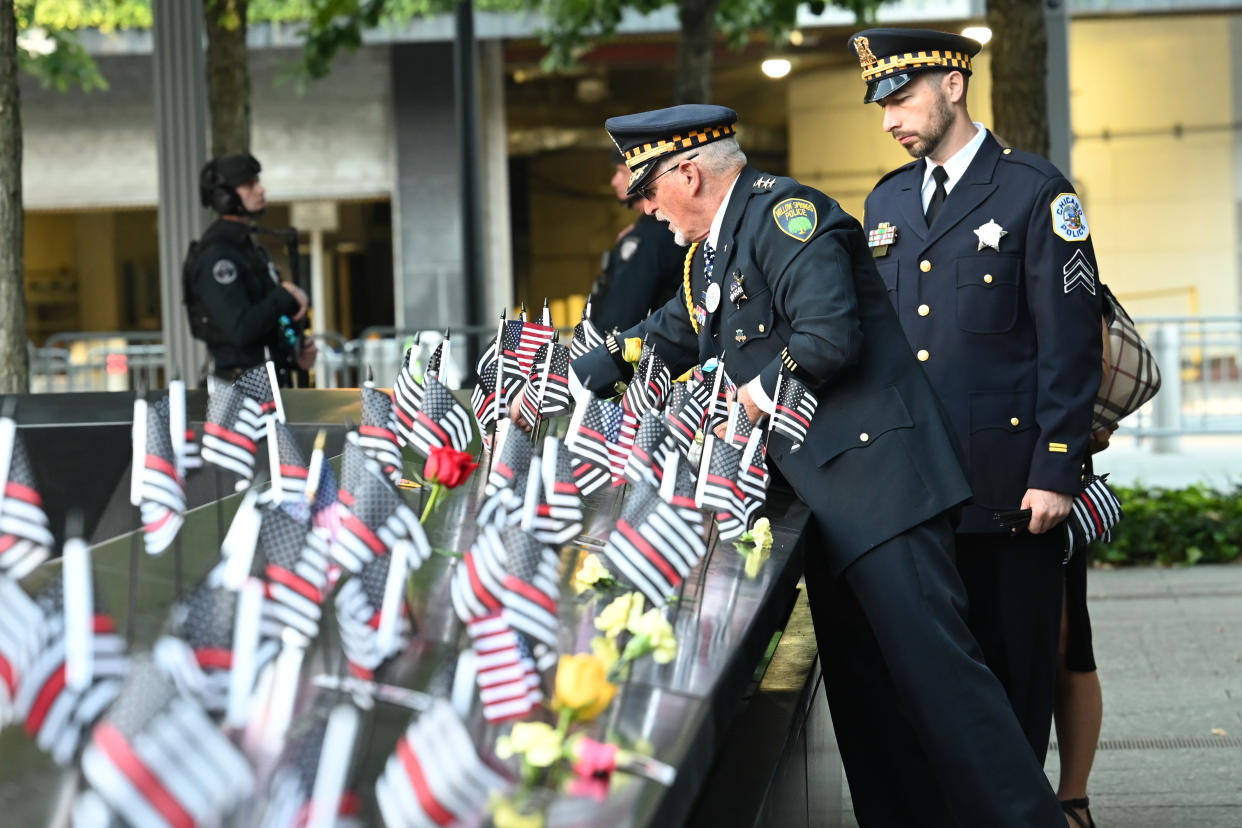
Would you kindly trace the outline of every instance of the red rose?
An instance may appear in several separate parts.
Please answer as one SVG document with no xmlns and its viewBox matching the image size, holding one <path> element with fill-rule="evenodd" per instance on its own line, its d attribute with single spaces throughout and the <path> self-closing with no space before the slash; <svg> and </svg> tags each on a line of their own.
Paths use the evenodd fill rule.
<svg viewBox="0 0 1242 828">
<path fill-rule="evenodd" d="M 425 479 L 450 489 L 455 488 L 462 484 L 478 466 L 469 453 L 442 446 L 431 449 L 424 468 Z"/>
</svg>

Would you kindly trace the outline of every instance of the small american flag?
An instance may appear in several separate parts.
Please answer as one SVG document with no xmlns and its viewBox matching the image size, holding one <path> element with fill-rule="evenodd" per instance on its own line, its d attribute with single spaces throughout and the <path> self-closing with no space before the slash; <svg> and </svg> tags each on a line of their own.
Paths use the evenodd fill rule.
<svg viewBox="0 0 1242 828">
<path fill-rule="evenodd" d="M 395 483 L 401 479 L 403 467 L 400 446 L 398 442 L 398 421 L 394 411 L 393 398 L 370 383 L 366 383 L 362 389 L 362 413 L 359 427 L 360 445 L 367 454 L 378 462 L 386 475 Z"/>
<path fill-rule="evenodd" d="M 524 638 L 513 631 L 501 612 L 497 611 L 469 622 L 467 628 L 476 657 L 476 678 L 485 719 L 492 724 L 527 717 L 542 701 L 541 681 L 529 647 Z"/>
<path fill-rule="evenodd" d="M 507 791 L 509 784 L 483 762 L 468 732 L 449 703 L 438 699 L 402 735 L 376 783 L 375 794 L 383 822 L 389 828 L 429 828 L 433 826 L 468 825 L 481 824 L 485 817 L 485 810 L 491 794 Z"/>
<path fill-rule="evenodd" d="M 84 690 L 73 689 L 66 681 L 66 646 L 63 581 L 55 578 L 35 599 L 42 613 L 39 650 L 21 676 L 16 707 L 28 735 L 61 766 L 67 764 L 74 758 L 83 735 L 116 697 L 129 666 L 123 639 L 117 634 L 112 618 L 96 608 L 92 623 L 91 646 L 92 680 Z"/>
<path fill-rule="evenodd" d="M 377 464 L 370 460 L 370 465 L 362 471 L 359 485 L 353 496 L 348 513 L 341 516 L 341 526 L 331 550 L 332 557 L 345 569 L 356 574 L 375 558 L 387 556 L 396 541 L 409 540 L 414 546 L 414 551 L 409 560 L 410 569 L 418 569 L 430 553 L 430 547 L 419 521 L 402 496 L 383 475 Z"/>
<path fill-rule="evenodd" d="M 665 412 L 656 409 L 647 411 L 643 416 L 625 467 L 625 477 L 632 482 L 646 481 L 652 485 L 657 485 L 663 474 L 654 468 L 658 458 L 658 450 L 668 435 Z"/>
<path fill-rule="evenodd" d="M 705 433 L 713 433 L 717 426 L 723 423 L 727 423 L 729 402 L 736 394 L 736 385 L 724 369 L 723 360 L 718 360 L 710 371 L 705 372 L 706 381 L 710 383 L 710 389 L 707 396 L 705 422 L 703 429 Z"/>
<path fill-rule="evenodd" d="M 712 390 L 710 385 L 701 381 L 690 381 L 674 385 L 667 408 L 668 430 L 683 454 L 688 455 L 698 432 L 702 429 L 706 410 Z M 679 388 L 684 390 L 678 394 Z"/>
<path fill-rule="evenodd" d="M 448 364 L 443 364 L 445 361 L 445 356 L 450 347 L 450 341 L 448 332 L 446 331 L 443 339 L 435 346 L 428 360 L 424 373 L 435 376 L 443 382 L 448 381 L 445 373 L 448 368 Z M 442 363 L 445 370 L 442 372 Z"/>
<path fill-rule="evenodd" d="M 431 449 L 440 446 L 447 446 L 459 451 L 464 451 L 469 447 L 474 431 L 473 419 L 470 413 L 454 396 L 451 391 L 432 376 L 427 376 L 425 380 L 423 402 L 410 427 L 409 445 L 425 457 L 430 455 Z"/>
<path fill-rule="evenodd" d="M 340 743 L 330 744 L 325 741 L 329 733 L 329 721 L 333 711 L 332 702 L 320 695 L 311 710 L 294 721 L 280 761 L 272 773 L 266 805 L 258 828 L 305 828 L 310 820 L 314 793 L 323 762 L 343 762 L 345 789 L 341 791 L 332 825 L 336 828 L 361 827 L 360 816 L 361 798 L 349 788 L 357 772 L 357 758 L 353 747 L 357 729 L 355 716 L 354 727 L 338 733 L 333 738 L 341 737 Z M 345 722 L 351 721 L 347 714 Z"/>
<path fill-rule="evenodd" d="M 793 376 L 782 373 L 778 378 L 778 385 L 775 397 L 775 408 L 770 425 L 770 429 L 789 438 L 792 444 L 791 451 L 797 451 L 804 441 L 817 407 L 817 398 L 805 385 Z"/>
<path fill-rule="evenodd" d="M 556 328 L 552 325 L 546 307 L 539 323 L 523 321 L 509 321 L 510 335 L 517 334 L 516 347 L 514 353 L 523 376 L 530 375 L 537 351 L 543 344 L 553 341 L 556 335 Z"/>
<path fill-rule="evenodd" d="M 280 391 L 272 386 L 270 376 L 266 364 L 254 366 L 242 373 L 235 382 L 235 386 L 245 395 L 259 403 L 264 416 L 276 416 L 283 421 L 283 417 L 277 416 L 280 408 L 277 398 Z"/>
<path fill-rule="evenodd" d="M 514 523 L 519 518 L 528 480 L 528 473 L 533 453 L 533 444 L 525 433 L 505 424 L 506 432 L 500 446 L 500 454 L 492 465 L 484 491 L 484 499 L 480 505 L 477 518 L 479 525 L 495 525 L 499 527 Z"/>
<path fill-rule="evenodd" d="M 257 444 L 264 436 L 266 415 L 261 404 L 241 391 L 237 385 L 218 381 L 209 399 L 202 443 L 202 457 L 204 461 L 233 472 L 246 482 L 253 479 Z"/>
<path fill-rule="evenodd" d="M 607 469 L 611 480 L 614 468 L 623 469 L 629 454 L 621 447 L 620 438 L 621 428 L 625 415 L 620 405 L 611 401 L 594 396 L 576 409 L 566 436 L 566 446 L 580 459 L 600 469 Z M 582 475 L 581 468 L 578 476 L 580 489 L 584 495 L 594 491 L 581 483 Z"/>
<path fill-rule="evenodd" d="M 570 359 L 568 349 L 558 343 L 550 342 L 540 347 L 536 355 L 530 380 L 524 388 L 521 405 L 522 414 L 528 423 L 536 423 L 540 417 L 561 415 L 570 412 L 571 398 L 568 378 Z"/>
<path fill-rule="evenodd" d="M 80 818 L 103 805 L 125 824 L 139 826 L 183 826 L 221 824 L 250 795 L 254 787 L 254 774 L 247 760 L 197 704 L 181 694 L 150 660 L 137 661 L 113 707 L 96 727 L 82 755 L 81 768 L 92 790 L 74 808 Z"/>
<path fill-rule="evenodd" d="M 422 404 L 423 390 L 422 382 L 415 376 L 411 356 L 413 348 L 405 350 L 402 365 L 394 382 L 392 400 L 396 431 L 403 444 L 409 443 L 409 430 L 412 425 L 415 414 Z"/>
<path fill-rule="evenodd" d="M 644 482 L 631 486 L 616 526 L 608 538 L 603 553 L 612 570 L 639 590 L 653 606 L 663 606 L 680 585 L 693 566 L 705 553 L 706 549 L 701 533 L 701 527 L 689 522 L 681 511 L 660 499 L 657 489 Z"/>
<path fill-rule="evenodd" d="M 1067 561 L 1075 551 L 1096 540 L 1109 539 L 1111 530 L 1123 517 L 1121 502 L 1106 482 L 1108 475 L 1091 475 L 1087 476 L 1085 486 L 1072 502 L 1069 517 L 1065 520 Z"/>
<path fill-rule="evenodd" d="M 14 705 L 21 677 L 38 652 L 42 618 L 40 608 L 18 583 L 4 575 L 0 575 L 0 640 L 0 730 L 14 719 L 16 712 Z"/>
<path fill-rule="evenodd" d="M 479 377 L 478 382 L 472 391 L 471 400 L 471 406 L 481 432 L 497 421 L 497 409 L 495 397 L 496 376 L 498 363 L 493 360 L 481 365 L 479 369 Z"/>
<path fill-rule="evenodd" d="M 196 432 L 192 428 L 187 428 L 185 434 L 184 453 L 182 459 L 183 470 L 186 472 L 202 468 L 203 462 Z"/>
<path fill-rule="evenodd" d="M 279 469 L 282 504 L 295 516 L 309 518 L 306 493 L 309 470 L 302 451 L 292 432 L 286 424 L 275 421 L 273 429 L 276 439 L 276 450 Z"/>
<path fill-rule="evenodd" d="M 169 401 L 166 395 L 149 407 L 146 421 L 145 446 L 145 460 L 143 468 L 137 471 L 142 477 L 140 485 L 140 512 L 144 527 L 144 539 L 146 551 L 153 555 L 161 553 L 171 544 L 184 520 L 186 501 L 183 481 L 177 471 L 169 424 Z"/>
<path fill-rule="evenodd" d="M 583 497 L 589 496 L 605 486 L 611 485 L 612 477 L 610 468 L 601 468 L 586 460 L 575 456 L 572 460 L 574 481 Z"/>
<path fill-rule="evenodd" d="M 361 568 L 356 577 L 348 578 L 336 594 L 335 607 L 341 641 L 351 673 L 369 681 L 381 664 L 404 649 L 413 630 L 406 602 L 402 599 L 399 604 L 396 634 L 390 647 L 386 645 L 379 633 L 382 619 L 383 599 L 393 555 L 385 554 L 372 559 Z"/>
<path fill-rule="evenodd" d="M 3 489 L 0 493 L 0 574 L 19 580 L 27 576 L 50 556 L 53 538 L 22 437 L 10 420 L 6 420 L 12 433 L 12 442 L 7 446 L 0 446 L 0 452 L 7 451 L 9 457 L 7 478 L 3 480 Z"/>
<path fill-rule="evenodd" d="M 752 432 L 742 453 L 737 479 L 737 483 L 744 495 L 744 507 L 746 524 L 750 525 L 752 517 L 765 502 L 767 489 L 770 479 L 766 461 L 766 445 L 763 431 L 757 429 Z"/>
<path fill-rule="evenodd" d="M 728 540 L 739 536 L 746 530 L 746 497 L 738 483 L 738 477 L 742 451 L 709 434 L 704 444 L 696 501 L 701 508 L 714 509 L 721 538 Z"/>
<path fill-rule="evenodd" d="M 729 406 L 729 425 L 726 431 L 731 445 L 736 448 L 743 449 L 746 445 L 754 427 L 746 411 L 745 406 L 735 399 Z"/>
<path fill-rule="evenodd" d="M 315 450 L 320 454 L 318 479 L 315 483 L 310 508 L 312 525 L 330 542 L 334 540 L 339 530 L 341 513 L 338 507 L 339 501 L 338 485 L 330 463 L 319 448 Z M 314 465 L 314 459 L 312 455 L 312 468 Z"/>
<path fill-rule="evenodd" d="M 540 542 L 558 547 L 582 533 L 584 516 L 580 492 L 573 476 L 571 457 L 555 438 L 546 438 L 541 461 L 538 497 L 533 498 L 533 508 L 529 517 L 528 531 Z"/>
<path fill-rule="evenodd" d="M 325 540 L 306 524 L 293 518 L 287 511 L 273 505 L 263 506 L 257 549 L 261 556 L 265 593 L 261 627 L 263 635 L 279 640 L 286 640 L 282 634 L 286 628 L 298 633 L 304 648 L 318 636 L 322 605 L 328 588 L 328 554 Z"/>
<path fill-rule="evenodd" d="M 569 351 L 571 360 L 576 359 L 594 348 L 604 344 L 604 338 L 590 318 L 591 309 L 589 301 L 583 311 L 582 319 L 574 328 Z"/>
</svg>

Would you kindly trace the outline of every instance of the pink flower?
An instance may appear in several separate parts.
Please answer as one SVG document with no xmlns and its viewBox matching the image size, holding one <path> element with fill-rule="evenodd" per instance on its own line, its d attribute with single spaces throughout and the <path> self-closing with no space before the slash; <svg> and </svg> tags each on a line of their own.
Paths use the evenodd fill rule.
<svg viewBox="0 0 1242 828">
<path fill-rule="evenodd" d="M 586 737 L 579 737 L 572 745 L 573 769 L 581 777 L 591 777 L 607 779 L 612 774 L 616 767 L 617 745 L 610 743 L 602 743 Z"/>
</svg>

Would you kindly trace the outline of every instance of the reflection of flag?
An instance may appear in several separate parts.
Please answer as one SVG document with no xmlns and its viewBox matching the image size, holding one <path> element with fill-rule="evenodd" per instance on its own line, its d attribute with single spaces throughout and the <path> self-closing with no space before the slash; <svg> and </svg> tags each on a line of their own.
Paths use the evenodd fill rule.
<svg viewBox="0 0 1242 828">
<path fill-rule="evenodd" d="M 82 757 L 81 768 L 92 789 L 74 810 L 81 813 L 105 804 L 125 825 L 220 825 L 253 790 L 253 771 L 244 756 L 193 701 L 179 694 L 175 686 L 149 661 L 137 662 L 118 699 L 94 731 Z"/>
<path fill-rule="evenodd" d="M 566 437 L 566 445 L 581 460 L 601 470 L 606 470 L 611 481 L 613 467 L 624 468 L 627 455 L 620 445 L 620 432 L 624 415 L 621 405 L 592 395 L 589 400 L 576 411 Z M 579 465 L 577 478 L 580 490 L 584 495 L 592 493 L 599 486 L 591 487 L 585 484 L 583 479 L 588 473 Z"/>
<path fill-rule="evenodd" d="M 356 573 L 377 556 L 386 556 L 398 540 L 410 540 L 414 547 L 409 562 L 410 569 L 417 569 L 431 552 L 419 520 L 399 492 L 382 474 L 377 464 L 372 464 L 361 472 L 361 479 L 347 514 L 342 515 L 340 529 L 332 549 L 332 556 L 341 566 L 351 572 Z"/>
<path fill-rule="evenodd" d="M 364 451 L 379 463 L 385 474 L 395 483 L 401 478 L 403 465 L 397 434 L 397 419 L 394 412 L 393 399 L 386 393 L 367 383 L 362 389 L 362 413 L 359 428 L 359 442 Z"/>
<path fill-rule="evenodd" d="M 700 531 L 681 511 L 661 500 L 656 489 L 647 484 L 639 483 L 632 486 L 615 527 L 608 539 L 603 551 L 611 569 L 635 587 L 655 606 L 663 606 L 706 550 Z"/>
<path fill-rule="evenodd" d="M 703 382 L 688 382 L 675 385 L 667 409 L 668 430 L 683 453 L 688 455 L 697 433 L 702 429 L 706 409 L 711 393 L 711 386 Z M 685 388 L 683 392 L 677 393 L 676 388 Z"/>
<path fill-rule="evenodd" d="M 501 446 L 499 457 L 493 462 L 484 491 L 484 499 L 479 508 L 477 520 L 480 525 L 494 524 L 499 527 L 514 522 L 518 517 L 525 494 L 533 448 L 531 441 L 526 434 L 511 427 Z"/>
<path fill-rule="evenodd" d="M 391 647 L 386 646 L 379 633 L 382 617 L 383 599 L 393 555 L 385 554 L 372 559 L 363 566 L 356 576 L 346 580 L 336 595 L 335 607 L 341 641 L 350 671 L 361 678 L 371 679 L 375 670 L 387 659 L 404 649 L 412 630 L 404 593 L 398 603 L 398 614 L 396 632 Z"/>
<path fill-rule="evenodd" d="M 82 736 L 115 698 L 128 667 L 124 641 L 117 634 L 111 617 L 99 611 L 97 602 L 90 636 L 92 667 L 91 683 L 84 689 L 75 689 L 67 684 L 63 581 L 57 577 L 35 599 L 42 613 L 39 649 L 21 678 L 16 706 L 27 734 L 35 738 L 39 747 L 50 754 L 58 764 L 65 765 L 73 759 Z"/>
<path fill-rule="evenodd" d="M 340 528 L 340 511 L 338 507 L 339 499 L 337 482 L 330 464 L 325 456 L 320 464 L 319 477 L 310 506 L 312 525 L 317 529 L 321 529 L 328 540 L 334 540 Z"/>
<path fill-rule="evenodd" d="M 555 438 L 548 438 L 545 442 L 540 471 L 541 475 L 539 495 L 536 500 L 529 530 L 539 541 L 559 547 L 582 532 L 584 518 L 580 493 L 573 476 L 571 457 Z"/>
<path fill-rule="evenodd" d="M 234 384 L 217 381 L 208 403 L 207 415 L 202 442 L 202 460 L 233 472 L 248 482 L 253 478 L 257 442 L 265 436 L 265 414 L 259 402 L 246 395 Z"/>
<path fill-rule="evenodd" d="M 796 451 L 801 447 L 817 407 L 817 398 L 804 384 L 792 376 L 782 373 L 778 379 L 778 387 L 775 399 L 775 411 L 772 416 L 771 429 L 789 438 L 792 443 L 791 451 Z"/>
<path fill-rule="evenodd" d="M 464 452 L 469 446 L 473 433 L 473 421 L 468 411 L 439 380 L 431 376 L 426 376 L 424 384 L 424 393 L 422 406 L 416 414 L 410 427 L 409 445 L 425 456 L 429 456 L 432 448 L 446 446 Z"/>
<path fill-rule="evenodd" d="M 375 795 L 384 824 L 389 828 L 426 828 L 430 826 L 472 825 L 481 823 L 490 795 L 506 791 L 509 784 L 481 760 L 469 734 L 450 704 L 437 699 L 402 735 L 376 783 Z"/>
<path fill-rule="evenodd" d="M 0 730 L 13 720 L 15 713 L 14 705 L 21 677 L 38 650 L 42 616 L 38 606 L 18 583 L 4 575 L 0 575 Z"/>
<path fill-rule="evenodd" d="M 527 716 L 542 702 L 542 695 L 539 676 L 529 647 L 523 637 L 515 633 L 504 618 L 502 612 L 498 611 L 467 623 L 467 628 L 477 660 L 476 665 L 476 677 L 485 720 L 494 723 Z"/>
<path fill-rule="evenodd" d="M 745 495 L 737 483 L 742 451 L 709 434 L 705 441 L 696 499 L 701 507 L 715 510 L 720 536 L 727 540 L 741 535 L 746 529 Z"/>
<path fill-rule="evenodd" d="M 0 493 L 0 575 L 18 579 L 24 578 L 49 557 L 53 540 L 48 521 L 21 435 L 14 428 L 12 444 L 0 449 L 9 451 L 8 476 L 3 482 L 3 489 Z"/>
<path fill-rule="evenodd" d="M 570 360 L 576 359 L 594 348 L 604 344 L 604 339 L 592 321 L 589 317 L 590 310 L 589 305 L 584 309 L 582 318 L 574 329 L 569 350 Z"/>
<path fill-rule="evenodd" d="M 324 539 L 305 524 L 296 520 L 280 507 L 263 507 L 257 549 L 262 556 L 265 596 L 262 618 L 262 633 L 275 639 L 283 639 L 282 632 L 286 628 L 299 632 L 304 639 L 303 646 L 308 645 L 318 634 L 322 605 L 328 585 L 328 556 Z"/>
<path fill-rule="evenodd" d="M 150 554 L 159 554 L 171 544 L 183 522 L 186 503 L 183 481 L 177 472 L 169 424 L 169 399 L 165 395 L 147 408 L 144 467 L 133 472 L 141 474 L 140 489 L 140 512 L 144 527 L 145 549 Z"/>
</svg>

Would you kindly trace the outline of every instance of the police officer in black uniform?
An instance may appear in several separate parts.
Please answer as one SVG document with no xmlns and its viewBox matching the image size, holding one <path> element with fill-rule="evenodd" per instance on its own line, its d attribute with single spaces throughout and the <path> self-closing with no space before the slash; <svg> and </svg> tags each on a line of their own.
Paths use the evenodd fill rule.
<svg viewBox="0 0 1242 828">
<path fill-rule="evenodd" d="M 600 274 L 591 293 L 591 318 L 598 329 L 604 332 L 627 329 L 642 320 L 651 311 L 665 304 L 681 285 L 684 253 L 664 224 L 644 211 L 645 200 L 640 195 L 627 193 L 630 173 L 623 157 L 615 155 L 615 170 L 610 182 L 622 204 L 638 213 L 637 220 L 619 234 L 616 245 L 604 254 Z"/>
<path fill-rule="evenodd" d="M 722 355 L 752 422 L 772 411 L 778 375 L 797 377 L 819 396 L 804 445 L 794 453 L 785 437 L 772 436 L 768 455 L 812 512 L 805 539 L 807 581 L 834 722 L 860 826 L 1059 826 L 1065 820 L 996 679 L 984 665 L 964 619 L 965 593 L 953 562 L 953 515 L 970 492 L 938 399 L 907 345 L 871 259 L 860 225 L 831 198 L 792 179 L 768 175 L 750 167 L 733 137 L 736 113 L 722 106 L 691 105 L 609 119 L 606 127 L 629 163 L 629 192 L 641 193 L 678 234 L 691 243 L 682 291 L 649 318 L 574 361 L 571 373 L 599 393 L 631 373 L 618 342 L 645 336 L 675 375 L 704 360 Z"/>
<path fill-rule="evenodd" d="M 1101 366 L 1101 308 L 1090 228 L 1072 184 L 1046 159 L 1002 146 L 982 124 L 972 122 L 966 107 L 967 78 L 980 43 L 958 35 L 925 30 L 869 29 L 852 36 L 848 46 L 861 63 L 867 103 L 877 103 L 883 112 L 883 126 L 916 160 L 882 177 L 866 201 L 865 224 L 870 250 L 910 344 L 943 402 L 964 455 L 975 500 L 964 510 L 956 539 L 958 565 L 969 596 L 969 621 L 987 662 L 1005 687 L 1034 752 L 1042 763 L 1047 749 L 1054 697 L 1065 550 L 1062 522 L 1080 485 Z M 1000 532 L 995 513 L 1030 508 L 1029 532 Z"/>
<path fill-rule="evenodd" d="M 265 191 L 259 180 L 260 163 L 247 152 L 213 159 L 204 166 L 200 175 L 201 204 L 211 207 L 219 216 L 191 247 L 184 266 L 185 296 L 193 335 L 207 343 L 216 376 L 233 380 L 248 368 L 264 363 L 264 347 L 270 349 L 281 385 L 289 385 L 292 370 L 310 370 L 317 352 L 313 340 L 303 334 L 309 298 L 295 283 L 282 282 L 265 249 L 253 240 L 254 221 L 266 208 Z"/>
</svg>

